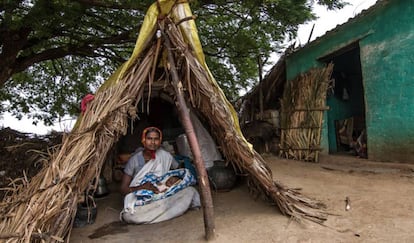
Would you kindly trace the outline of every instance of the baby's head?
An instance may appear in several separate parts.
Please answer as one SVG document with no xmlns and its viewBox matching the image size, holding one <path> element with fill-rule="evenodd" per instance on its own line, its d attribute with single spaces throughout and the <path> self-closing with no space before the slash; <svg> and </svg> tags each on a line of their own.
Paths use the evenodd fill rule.
<svg viewBox="0 0 414 243">
<path fill-rule="evenodd" d="M 165 181 L 166 186 L 170 187 L 174 185 L 175 184 L 176 184 L 180 181 L 182 180 L 178 177 L 172 176 L 168 178 L 166 182 Z"/>
</svg>

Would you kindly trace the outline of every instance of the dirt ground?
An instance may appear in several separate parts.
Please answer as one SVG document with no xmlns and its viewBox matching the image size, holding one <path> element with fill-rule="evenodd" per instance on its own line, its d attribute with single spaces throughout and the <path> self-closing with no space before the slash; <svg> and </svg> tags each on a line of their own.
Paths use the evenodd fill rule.
<svg viewBox="0 0 414 243">
<path fill-rule="evenodd" d="M 389 163 L 377 163 L 349 156 L 331 156 L 322 156 L 319 163 L 308 163 L 282 159 L 271 156 L 264 156 L 273 171 L 274 179 L 292 188 L 302 188 L 302 193 L 320 200 L 326 204 L 331 215 L 323 226 L 313 223 L 299 224 L 282 215 L 276 206 L 268 204 L 261 200 L 255 200 L 249 195 L 246 184 L 242 183 L 229 192 L 213 192 L 216 237 L 212 242 L 377 242 L 414 242 L 414 172 L 414 165 Z M 204 242 L 204 223 L 202 210 L 191 210 L 179 217 L 169 221 L 151 225 L 126 225 L 119 222 L 119 213 L 122 207 L 122 197 L 117 191 L 117 184 L 110 184 L 111 193 L 106 197 L 97 199 L 98 213 L 95 223 L 79 228 L 73 228 L 69 242 Z M 345 200 L 348 196 L 350 200 L 350 211 L 345 211 Z"/>
</svg>

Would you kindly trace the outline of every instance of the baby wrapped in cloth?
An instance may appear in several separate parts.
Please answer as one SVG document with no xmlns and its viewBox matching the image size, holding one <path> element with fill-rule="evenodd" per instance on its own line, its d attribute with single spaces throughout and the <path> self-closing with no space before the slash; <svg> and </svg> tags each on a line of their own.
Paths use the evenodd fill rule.
<svg viewBox="0 0 414 243">
<path fill-rule="evenodd" d="M 159 177 L 153 173 L 149 173 L 145 175 L 138 185 L 144 184 L 149 182 L 155 186 L 159 190 L 159 194 L 154 192 L 155 191 L 143 189 L 136 191 L 132 193 L 136 197 L 134 201 L 134 206 L 142 206 L 161 199 L 167 198 L 190 186 L 195 184 L 196 182 L 194 177 L 188 169 L 178 169 L 169 171 L 165 174 L 163 176 Z"/>
<path fill-rule="evenodd" d="M 188 169 L 183 169 L 169 170 L 171 164 L 167 163 L 160 163 L 156 160 L 162 160 L 165 152 L 164 150 L 160 149 L 156 151 L 156 159 L 145 164 L 131 182 L 130 186 L 138 186 L 149 182 L 158 187 L 159 193 L 144 189 L 133 192 L 126 195 L 124 201 L 124 208 L 121 213 L 121 220 L 129 223 L 146 224 L 161 222 L 181 215 L 186 212 L 189 208 L 200 207 L 200 199 L 197 190 L 190 185 L 196 184 L 196 180 Z M 176 183 L 166 183 L 173 181 Z"/>
</svg>

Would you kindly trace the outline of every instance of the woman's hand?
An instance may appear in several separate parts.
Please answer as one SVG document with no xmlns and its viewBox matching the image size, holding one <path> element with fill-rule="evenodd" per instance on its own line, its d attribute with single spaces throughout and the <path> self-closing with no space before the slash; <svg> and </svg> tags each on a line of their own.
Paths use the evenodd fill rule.
<svg viewBox="0 0 414 243">
<path fill-rule="evenodd" d="M 160 192 L 157 187 L 155 187 L 152 183 L 148 182 L 145 183 L 145 184 L 135 187 L 130 187 L 130 192 L 135 192 L 133 191 L 141 190 L 143 189 L 152 191 L 157 194 L 160 193 Z"/>
<path fill-rule="evenodd" d="M 153 191 L 155 193 L 159 193 L 159 192 L 158 188 L 153 185 L 152 183 L 148 182 L 147 182 L 141 186 L 145 187 L 141 189 L 145 189 Z"/>
<path fill-rule="evenodd" d="M 166 186 L 170 187 L 176 183 L 180 180 L 180 178 L 175 176 L 171 176 L 166 182 L 166 184 L 165 182 Z"/>
</svg>

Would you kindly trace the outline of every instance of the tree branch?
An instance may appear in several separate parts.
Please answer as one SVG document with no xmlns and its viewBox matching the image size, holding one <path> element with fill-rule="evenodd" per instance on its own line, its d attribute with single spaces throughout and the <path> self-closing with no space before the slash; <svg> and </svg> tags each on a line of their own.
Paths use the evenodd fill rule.
<svg viewBox="0 0 414 243">
<path fill-rule="evenodd" d="M 96 0 L 74 0 L 77 2 L 83 5 L 93 7 L 98 7 L 112 9 L 121 9 L 138 10 L 143 11 L 147 8 L 150 7 L 145 4 L 144 4 L 140 1 L 135 1 L 131 4 L 121 3 L 112 2 Z"/>
<path fill-rule="evenodd" d="M 47 60 L 60 58 L 68 55 L 91 56 L 91 57 L 96 56 L 94 52 L 96 49 L 104 44 L 114 44 L 121 43 L 127 40 L 132 30 L 121 33 L 118 35 L 100 39 L 91 39 L 81 44 L 77 45 L 70 45 L 62 46 L 58 48 L 49 49 L 37 54 L 30 56 L 22 58 L 18 58 L 16 64 L 14 71 L 19 72 L 24 70 L 28 67 L 36 63 Z"/>
</svg>

